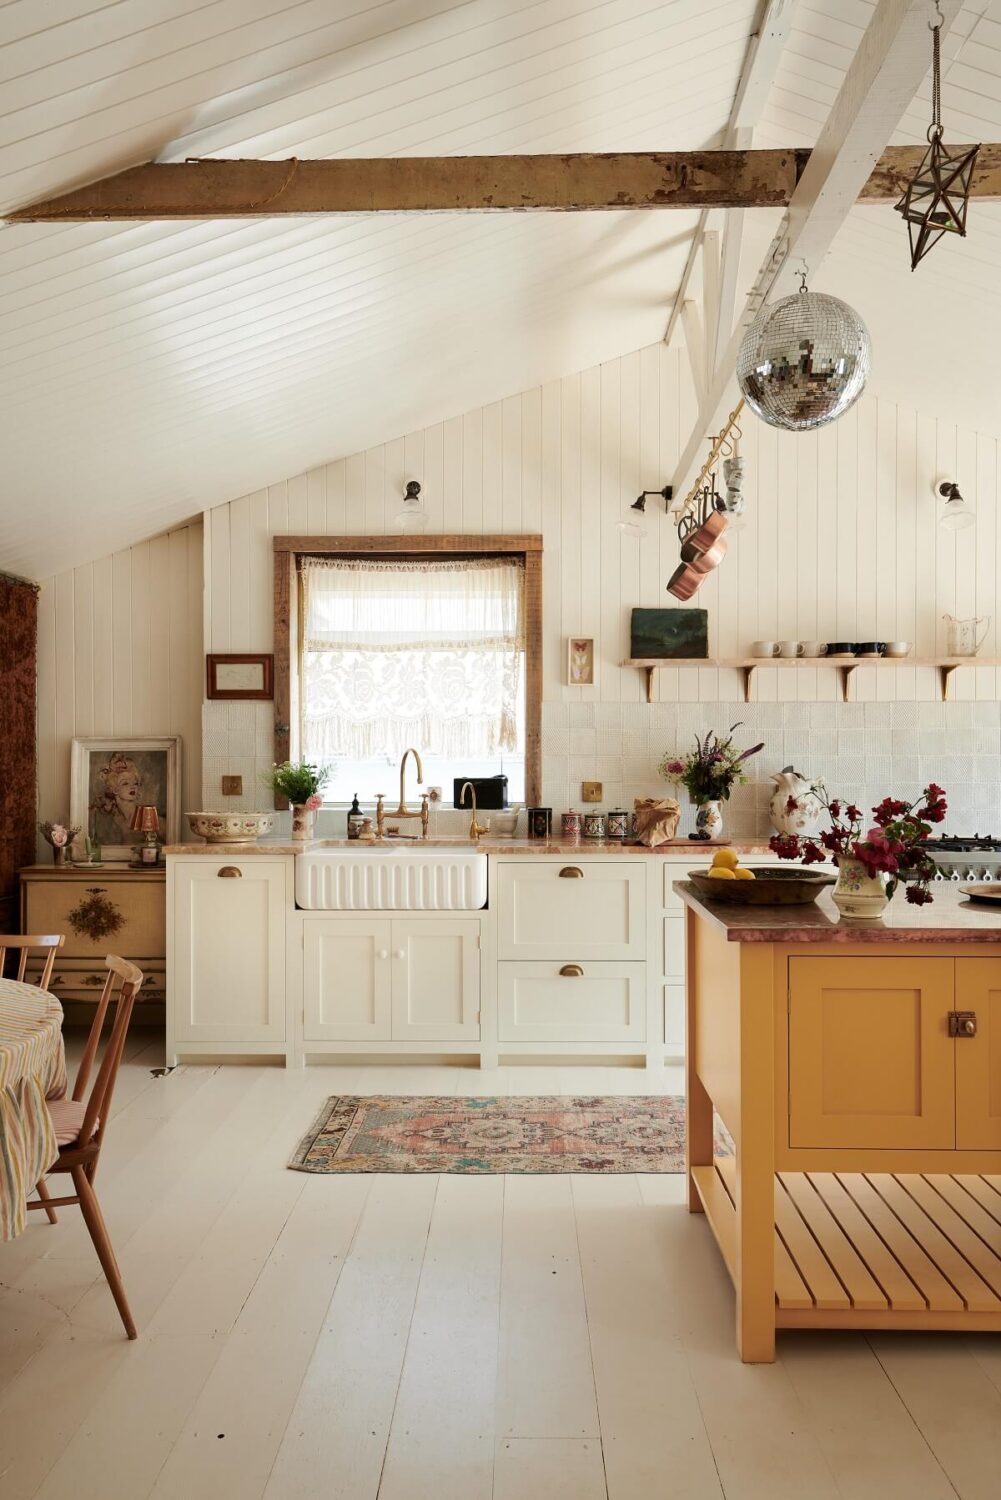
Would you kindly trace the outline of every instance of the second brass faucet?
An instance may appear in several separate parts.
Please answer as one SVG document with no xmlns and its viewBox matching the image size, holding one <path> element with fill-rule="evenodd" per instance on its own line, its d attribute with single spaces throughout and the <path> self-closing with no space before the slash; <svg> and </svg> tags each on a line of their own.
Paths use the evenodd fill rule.
<svg viewBox="0 0 1001 1500">
<path fill-rule="evenodd" d="M 480 836 L 488 831 L 488 827 L 479 825 L 477 818 L 477 809 L 475 788 L 471 782 L 466 781 L 461 789 L 459 803 L 460 808 L 465 807 L 465 794 L 468 787 L 472 798 L 472 816 L 469 827 L 469 837 L 474 843 L 478 843 Z"/>
</svg>

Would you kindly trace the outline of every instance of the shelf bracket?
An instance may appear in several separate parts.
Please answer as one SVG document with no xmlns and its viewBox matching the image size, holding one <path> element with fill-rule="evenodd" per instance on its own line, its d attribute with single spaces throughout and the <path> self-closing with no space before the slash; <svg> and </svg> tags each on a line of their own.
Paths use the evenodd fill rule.
<svg viewBox="0 0 1001 1500">
<path fill-rule="evenodd" d="M 943 701 L 949 701 L 951 694 L 951 680 L 953 675 L 958 668 L 955 664 L 951 665 L 942 665 L 939 669 L 940 673 L 941 695 Z"/>
<path fill-rule="evenodd" d="M 739 669 L 741 674 L 743 693 L 743 701 L 746 703 L 751 701 L 750 696 L 750 691 L 754 673 L 756 669 L 754 666 L 743 666 Z"/>
<path fill-rule="evenodd" d="M 841 666 L 840 671 L 842 690 L 842 701 L 847 703 L 851 700 L 849 692 L 849 685 L 852 677 L 857 669 L 855 665 Z"/>
<path fill-rule="evenodd" d="M 646 703 L 652 704 L 654 700 L 654 680 L 655 668 L 649 666 L 645 668 L 646 684 Z"/>
</svg>

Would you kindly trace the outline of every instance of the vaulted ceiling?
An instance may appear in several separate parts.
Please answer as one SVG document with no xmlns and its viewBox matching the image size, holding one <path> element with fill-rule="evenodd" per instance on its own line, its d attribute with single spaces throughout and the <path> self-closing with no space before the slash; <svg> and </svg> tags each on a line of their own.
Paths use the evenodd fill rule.
<svg viewBox="0 0 1001 1500">
<path fill-rule="evenodd" d="M 697 218 L 690 212 L 9 226 L 0 233 L 0 380 L 4 466 L 0 567 L 38 577 L 150 535 L 234 495 L 520 389 L 654 341 L 663 333 Z M 0 212 L 139 162 L 200 156 L 315 157 L 692 148 L 719 144 L 759 9 L 758 0 L 339 0 L 116 0 L 11 0 L 0 12 Z M 920 380 L 901 328 L 917 338 L 922 308 L 930 319 L 928 377 L 934 390 L 932 351 L 947 364 L 952 398 L 961 366 L 969 373 L 969 412 L 997 408 L 1001 389 L 992 354 L 1001 333 L 1001 209 L 976 204 L 967 242 L 940 248 L 911 280 L 899 220 L 886 209 L 854 210 L 818 282 L 857 300 L 897 382 Z M 868 0 L 802 0 L 754 144 L 812 144 L 873 9 Z M 949 38 L 945 116 L 953 139 L 1001 139 L 1001 0 L 969 0 Z M 896 139 L 922 140 L 928 109 L 927 86 Z M 755 211 L 764 237 L 775 215 Z"/>
</svg>

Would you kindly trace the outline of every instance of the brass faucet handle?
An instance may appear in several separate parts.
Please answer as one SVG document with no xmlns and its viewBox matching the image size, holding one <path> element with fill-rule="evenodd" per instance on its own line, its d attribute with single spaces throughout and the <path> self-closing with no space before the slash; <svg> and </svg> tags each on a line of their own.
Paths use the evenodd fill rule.
<svg viewBox="0 0 1001 1500">
<path fill-rule="evenodd" d="M 421 794 L 422 798 L 422 803 L 420 812 L 421 822 L 421 838 L 426 840 L 428 838 L 429 820 L 429 793 L 425 792 Z"/>
<path fill-rule="evenodd" d="M 377 837 L 383 838 L 385 833 L 385 811 L 384 806 L 385 794 L 381 793 L 376 793 L 376 811 Z"/>
</svg>

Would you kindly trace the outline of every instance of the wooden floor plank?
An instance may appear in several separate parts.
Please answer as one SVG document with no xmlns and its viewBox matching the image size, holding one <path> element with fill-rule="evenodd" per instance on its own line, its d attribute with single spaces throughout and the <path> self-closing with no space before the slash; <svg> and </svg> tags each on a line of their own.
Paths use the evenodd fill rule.
<svg viewBox="0 0 1001 1500">
<path fill-rule="evenodd" d="M 595 1440 L 539 1439 L 507 1439 L 500 1440 L 497 1446 L 493 1500 L 607 1500 L 600 1442 Z"/>
<path fill-rule="evenodd" d="M 445 1176 L 440 1179 L 379 1492 L 379 1500 L 490 1500 L 493 1482 L 504 1184 L 503 1177 Z"/>
<path fill-rule="evenodd" d="M 690 1371 L 677 1311 L 677 1299 L 662 1273 L 660 1253 L 652 1217 L 641 1197 L 635 1176 L 574 1176 L 572 1186 L 609 1500 L 646 1500 L 659 1493 L 668 1474 L 674 1493 L 706 1500 L 722 1500 L 722 1493 Z"/>
<path fill-rule="evenodd" d="M 821 1244 L 824 1254 L 849 1294 L 851 1306 L 862 1310 L 887 1309 L 887 1299 L 859 1255 L 858 1251 L 833 1217 L 805 1174 L 780 1174 L 780 1180 L 806 1223 Z"/>
<path fill-rule="evenodd" d="M 337 1500 L 376 1500 L 425 1252 L 438 1178 L 432 1175 L 380 1176 L 372 1183 L 358 1231 L 340 1276 L 265 1492 L 266 1500 L 307 1500 L 330 1493 L 331 1475 L 337 1475 Z"/>
<path fill-rule="evenodd" d="M 920 1242 L 925 1250 L 972 1311 L 1001 1312 L 1001 1303 L 982 1279 L 896 1178 L 888 1174 L 866 1174 L 869 1182 L 901 1221 Z"/>
<path fill-rule="evenodd" d="M 872 1186 L 864 1175 L 852 1173 L 836 1173 L 837 1179 L 920 1291 L 928 1307 L 936 1311 L 953 1312 L 962 1310 L 963 1302 L 958 1293 Z"/>
<path fill-rule="evenodd" d="M 505 1191 L 498 1400 L 498 1437 L 571 1438 L 598 1438 L 599 1428 L 574 1212 L 568 1176 L 509 1176 Z"/>
<path fill-rule="evenodd" d="M 901 1311 L 911 1312 L 923 1310 L 927 1305 L 925 1299 L 833 1173 L 810 1173 L 809 1179 L 887 1297 L 890 1306 Z"/>
</svg>

